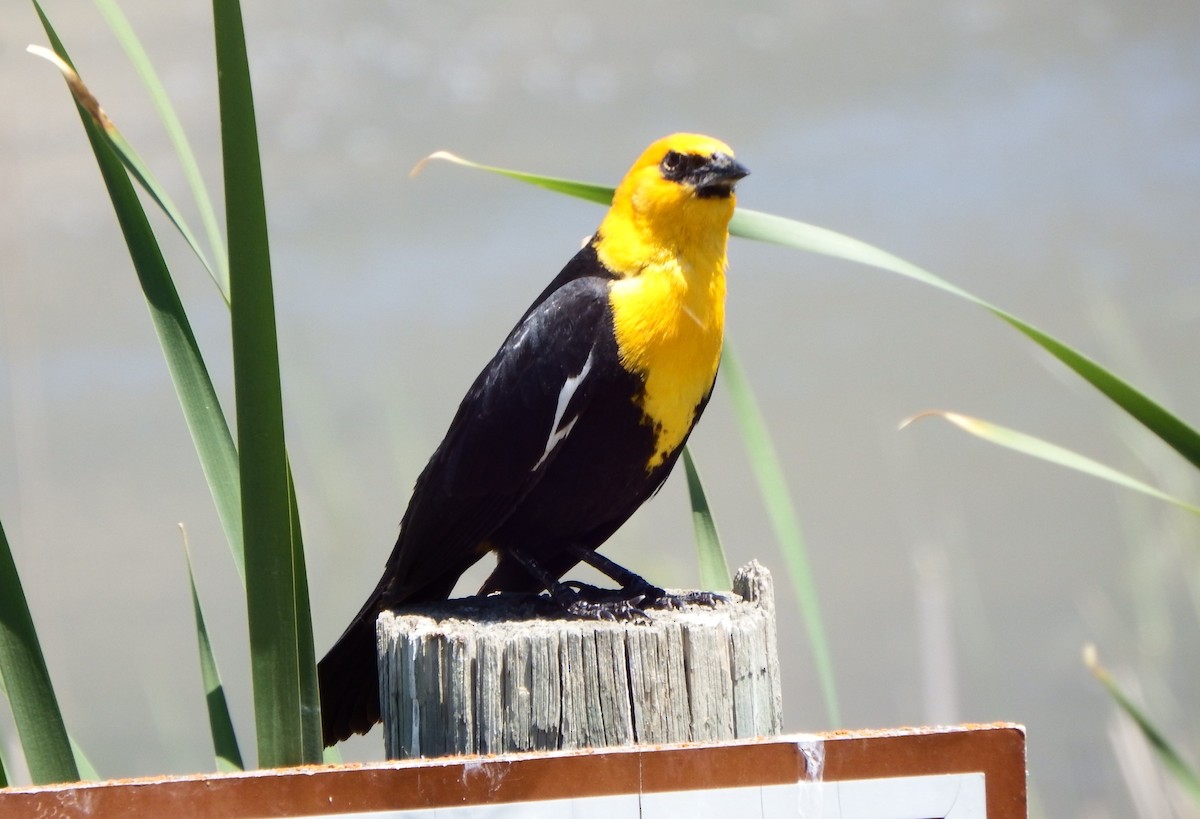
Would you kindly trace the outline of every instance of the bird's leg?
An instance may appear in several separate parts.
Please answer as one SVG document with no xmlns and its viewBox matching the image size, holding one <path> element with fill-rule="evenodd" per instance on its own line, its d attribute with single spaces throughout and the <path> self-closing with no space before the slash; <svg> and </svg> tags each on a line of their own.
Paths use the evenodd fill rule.
<svg viewBox="0 0 1200 819">
<path fill-rule="evenodd" d="M 617 583 L 623 592 L 629 592 L 633 595 L 642 595 L 648 600 L 653 600 L 666 595 L 665 590 L 650 583 L 640 576 L 593 550 L 573 543 L 569 550 L 580 560 L 588 564 Z"/>
<path fill-rule="evenodd" d="M 622 593 L 615 596 L 610 592 L 583 583 L 573 584 L 563 583 L 536 560 L 523 552 L 510 547 L 505 552 L 519 564 L 548 591 L 555 602 L 566 613 L 584 618 L 614 620 L 635 618 L 644 615 L 638 607 L 642 600 L 641 596 L 628 597 Z"/>
<path fill-rule="evenodd" d="M 670 593 L 661 588 L 650 583 L 640 576 L 595 551 L 572 543 L 571 551 L 581 560 L 612 579 L 621 586 L 621 597 L 628 599 L 641 598 L 640 604 L 644 607 L 663 608 L 680 608 L 688 604 L 707 605 L 711 606 L 728 599 L 726 596 L 713 592 L 703 591 L 691 591 L 679 593 Z"/>
</svg>

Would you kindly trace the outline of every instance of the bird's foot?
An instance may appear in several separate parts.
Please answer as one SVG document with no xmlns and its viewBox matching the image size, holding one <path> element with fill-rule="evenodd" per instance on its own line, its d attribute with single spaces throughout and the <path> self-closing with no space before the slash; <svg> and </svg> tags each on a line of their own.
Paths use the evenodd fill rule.
<svg viewBox="0 0 1200 819">
<path fill-rule="evenodd" d="M 634 575 L 634 580 L 620 591 L 623 596 L 637 596 L 643 598 L 642 609 L 648 608 L 668 610 L 678 610 L 693 605 L 712 607 L 732 600 L 730 596 L 716 592 L 696 590 L 682 591 L 668 591 L 652 584 L 639 576 Z"/>
<path fill-rule="evenodd" d="M 715 606 L 732 600 L 729 595 L 716 592 L 702 591 L 673 592 L 665 590 L 639 578 L 639 581 L 619 589 L 607 589 L 576 581 L 570 581 L 558 584 L 552 593 L 552 599 L 561 610 L 569 615 L 586 619 L 617 621 L 647 619 L 647 609 L 678 610 L 691 606 Z"/>
<path fill-rule="evenodd" d="M 729 602 L 733 599 L 730 595 L 717 592 L 697 590 L 679 591 L 669 591 L 654 585 L 639 577 L 636 581 L 620 589 L 612 590 L 603 589 L 579 583 L 572 583 L 590 600 L 601 602 L 616 600 L 633 603 L 642 615 L 646 609 L 679 610 L 691 606 L 703 606 L 710 607 Z"/>
<path fill-rule="evenodd" d="M 591 601 L 579 599 L 565 607 L 565 611 L 569 614 L 582 619 L 616 621 L 646 620 L 646 613 L 639 607 L 641 601 L 616 599 L 605 601 Z"/>
<path fill-rule="evenodd" d="M 570 581 L 558 585 L 553 591 L 553 599 L 565 613 L 582 619 L 605 620 L 612 621 L 645 619 L 646 615 L 641 607 L 644 599 L 643 595 L 636 593 L 630 595 L 626 589 L 606 589 L 576 581 Z"/>
</svg>

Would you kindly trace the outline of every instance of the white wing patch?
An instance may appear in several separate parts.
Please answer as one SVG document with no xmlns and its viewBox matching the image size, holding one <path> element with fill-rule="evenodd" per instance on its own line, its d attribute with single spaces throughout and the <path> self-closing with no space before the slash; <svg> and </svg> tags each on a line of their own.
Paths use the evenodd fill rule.
<svg viewBox="0 0 1200 819">
<path fill-rule="evenodd" d="M 533 467 L 531 471 L 535 471 L 540 468 L 557 445 L 568 436 L 578 419 L 578 414 L 564 424 L 563 417 L 574 394 L 589 373 L 593 363 L 593 355 L 590 351 L 587 360 L 579 373 L 572 377 L 568 377 L 561 388 L 559 394 L 554 418 L 551 427 L 551 431 L 546 443 L 544 451 L 541 457 Z"/>
</svg>

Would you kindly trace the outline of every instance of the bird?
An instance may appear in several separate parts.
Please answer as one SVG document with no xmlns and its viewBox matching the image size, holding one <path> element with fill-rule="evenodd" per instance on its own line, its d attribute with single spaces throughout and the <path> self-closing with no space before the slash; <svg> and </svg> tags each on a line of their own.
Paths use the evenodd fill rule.
<svg viewBox="0 0 1200 819">
<path fill-rule="evenodd" d="M 496 553 L 496 565 L 478 592 L 548 592 L 568 615 L 610 617 L 675 602 L 665 591 L 595 551 L 663 484 L 711 395 L 723 346 L 728 229 L 736 204 L 735 185 L 749 173 L 726 143 L 700 134 L 677 133 L 652 142 L 623 177 L 597 230 L 526 310 L 466 393 L 443 439 L 417 479 L 394 546 L 375 589 L 318 666 L 323 736 L 327 746 L 368 730 L 381 719 L 374 624 L 381 610 L 448 599 L 461 575 L 486 554 Z M 591 586 L 559 580 L 582 560 L 621 586 L 607 597 Z"/>
</svg>

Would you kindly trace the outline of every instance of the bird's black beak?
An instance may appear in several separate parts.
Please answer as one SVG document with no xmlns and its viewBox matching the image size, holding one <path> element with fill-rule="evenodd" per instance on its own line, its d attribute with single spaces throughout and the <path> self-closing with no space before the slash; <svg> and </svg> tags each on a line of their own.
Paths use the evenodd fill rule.
<svg viewBox="0 0 1200 819">
<path fill-rule="evenodd" d="M 729 197 L 736 183 L 750 173 L 746 167 L 727 154 L 717 152 L 713 154 L 709 159 L 696 167 L 688 175 L 687 180 L 701 198 Z"/>
</svg>

